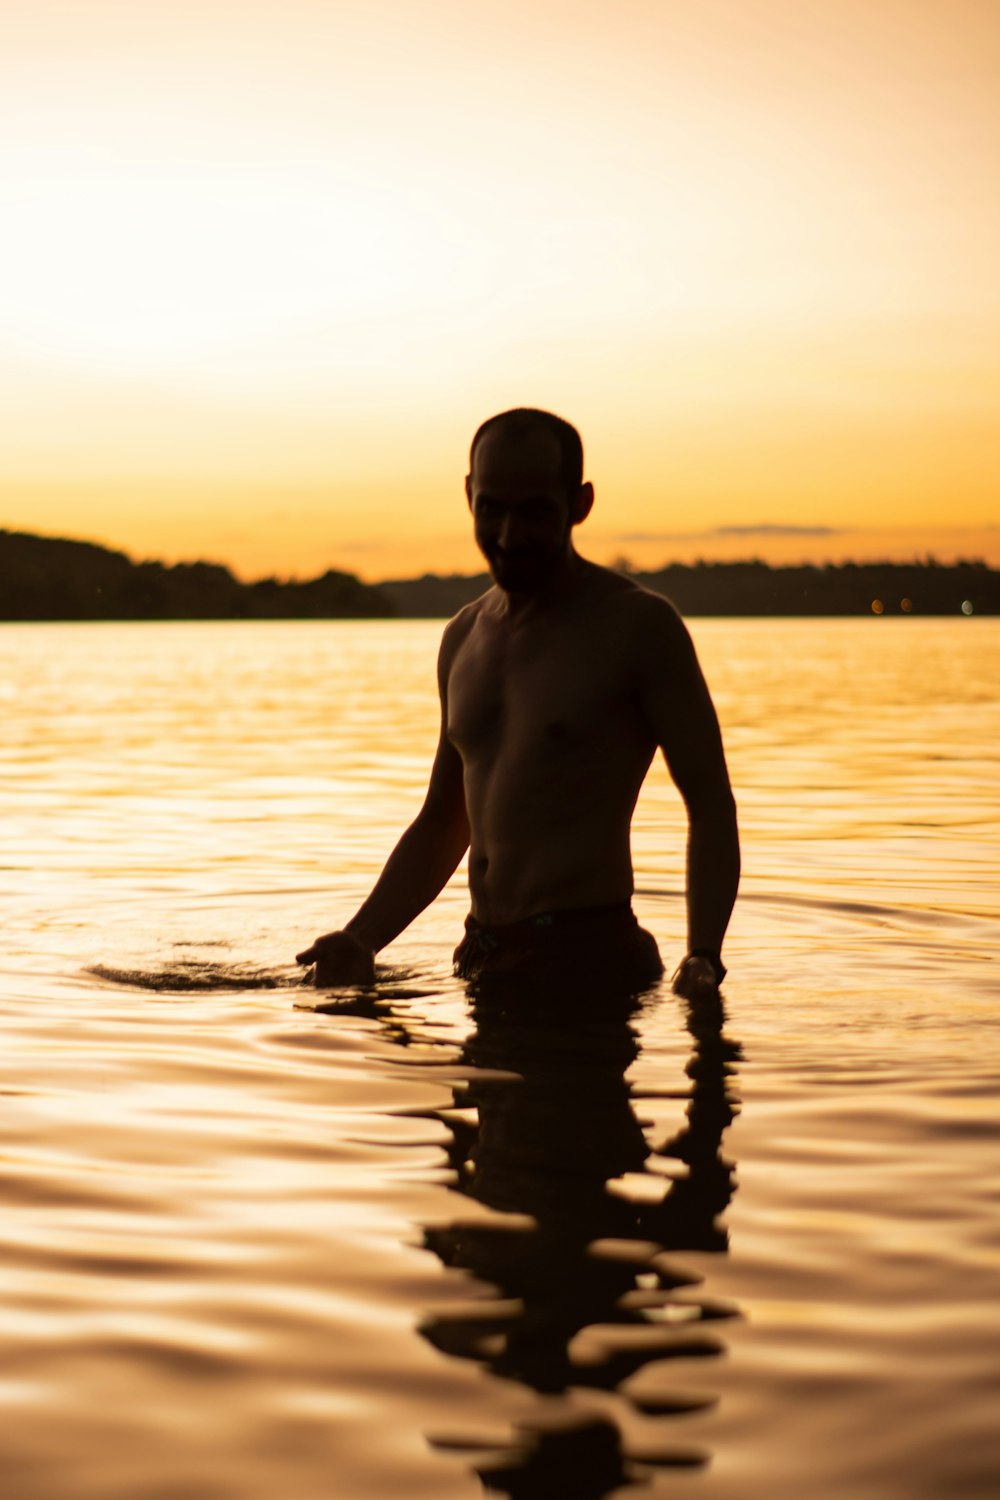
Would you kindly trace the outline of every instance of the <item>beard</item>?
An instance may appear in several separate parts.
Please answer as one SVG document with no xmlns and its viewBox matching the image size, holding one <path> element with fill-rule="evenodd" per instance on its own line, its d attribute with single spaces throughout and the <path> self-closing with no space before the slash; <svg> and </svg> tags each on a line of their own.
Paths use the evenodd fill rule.
<svg viewBox="0 0 1000 1500">
<path fill-rule="evenodd" d="M 556 569 L 561 553 L 557 550 L 545 548 L 522 548 L 511 552 L 495 546 L 483 550 L 492 576 L 497 585 L 506 592 L 521 593 L 534 593 L 543 588 Z"/>
<path fill-rule="evenodd" d="M 476 536 L 477 544 L 485 559 L 495 583 L 505 592 L 531 594 L 543 590 L 565 562 L 570 548 L 571 526 L 567 523 L 561 536 L 550 534 L 548 538 L 525 542 L 516 547 L 506 548 L 490 537 Z"/>
</svg>

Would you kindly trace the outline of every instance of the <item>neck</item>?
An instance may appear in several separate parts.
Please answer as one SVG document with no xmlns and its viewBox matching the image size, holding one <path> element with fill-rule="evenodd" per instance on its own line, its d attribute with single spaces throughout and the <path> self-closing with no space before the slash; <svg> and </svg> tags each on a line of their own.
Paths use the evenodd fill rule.
<svg viewBox="0 0 1000 1500">
<path fill-rule="evenodd" d="M 508 613 L 519 615 L 544 612 L 562 605 L 576 594 L 589 564 L 570 545 L 541 587 L 527 591 L 509 590 L 499 585 Z"/>
</svg>

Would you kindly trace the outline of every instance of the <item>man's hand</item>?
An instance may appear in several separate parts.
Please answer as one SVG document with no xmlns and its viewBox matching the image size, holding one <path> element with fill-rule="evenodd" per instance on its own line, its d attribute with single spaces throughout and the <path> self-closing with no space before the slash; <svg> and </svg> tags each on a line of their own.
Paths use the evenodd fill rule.
<svg viewBox="0 0 1000 1500">
<path fill-rule="evenodd" d="M 296 961 L 304 965 L 315 964 L 314 985 L 318 987 L 370 986 L 375 982 L 374 953 L 356 938 L 346 931 L 336 931 L 320 937 L 307 949 L 296 955 Z"/>
<path fill-rule="evenodd" d="M 719 982 L 715 966 L 711 959 L 700 955 L 689 954 L 682 961 L 675 972 L 672 981 L 672 986 L 674 993 L 691 1000 L 710 998 L 718 994 Z"/>
</svg>

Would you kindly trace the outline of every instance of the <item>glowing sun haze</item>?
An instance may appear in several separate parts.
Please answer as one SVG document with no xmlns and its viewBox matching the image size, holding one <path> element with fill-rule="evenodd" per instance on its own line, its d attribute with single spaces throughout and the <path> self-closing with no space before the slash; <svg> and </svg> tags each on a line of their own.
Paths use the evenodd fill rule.
<svg viewBox="0 0 1000 1500">
<path fill-rule="evenodd" d="M 579 541 L 587 555 L 655 564 L 676 557 L 984 556 L 1000 566 L 1000 192 L 1000 11 L 992 0 L 643 0 L 457 4 L 450 0 L 198 0 L 37 0 L 7 15 L 0 92 L 0 364 L 5 435 L 0 450 L 0 526 L 104 540 L 140 556 L 221 559 L 248 575 L 348 568 L 370 578 L 477 567 L 461 487 L 470 433 L 484 416 L 511 404 L 549 405 L 580 425 L 599 502 Z"/>
</svg>

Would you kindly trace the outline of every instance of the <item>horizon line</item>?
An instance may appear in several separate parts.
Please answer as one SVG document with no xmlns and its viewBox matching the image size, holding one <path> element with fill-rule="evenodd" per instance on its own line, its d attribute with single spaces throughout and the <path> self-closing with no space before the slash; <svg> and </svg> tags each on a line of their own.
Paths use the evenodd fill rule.
<svg viewBox="0 0 1000 1500">
<path fill-rule="evenodd" d="M 90 547 L 123 557 L 132 566 L 150 565 L 165 568 L 205 566 L 224 569 L 238 582 L 246 586 L 269 581 L 282 586 L 310 583 L 332 572 L 352 577 L 369 587 L 434 579 L 445 580 L 472 579 L 489 576 L 486 566 L 474 572 L 448 571 L 437 572 L 427 568 L 405 575 L 395 574 L 374 579 L 364 579 L 358 573 L 331 563 L 310 575 L 269 573 L 247 578 L 231 563 L 212 557 L 179 558 L 173 562 L 151 556 L 139 558 L 122 546 L 94 539 L 21 530 L 0 525 L 0 536 L 25 537 L 40 541 Z M 635 566 L 624 556 L 604 565 L 632 576 L 651 576 L 671 568 L 727 567 L 756 566 L 779 572 L 801 568 L 898 567 L 980 568 L 997 571 L 983 556 L 964 556 L 945 563 L 928 550 L 905 559 L 886 557 L 859 560 L 855 558 L 772 562 L 760 556 L 715 558 L 700 556 L 690 562 L 675 558 L 666 560 L 655 566 Z M 714 535 L 747 530 L 751 528 L 716 528 Z"/>
</svg>

